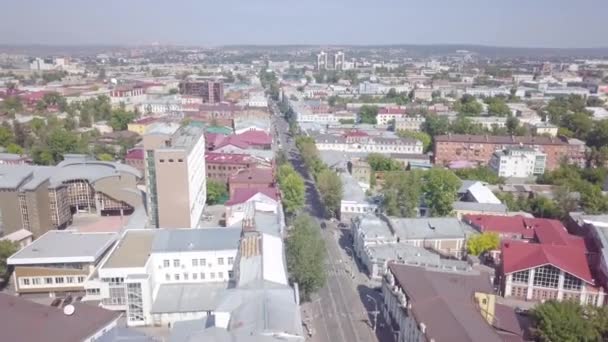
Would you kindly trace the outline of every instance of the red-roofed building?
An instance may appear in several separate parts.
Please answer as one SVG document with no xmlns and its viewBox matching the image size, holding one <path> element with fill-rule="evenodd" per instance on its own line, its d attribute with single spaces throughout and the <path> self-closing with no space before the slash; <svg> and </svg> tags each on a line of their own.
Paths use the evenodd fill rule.
<svg viewBox="0 0 608 342">
<path fill-rule="evenodd" d="M 278 197 L 278 190 L 274 187 L 270 187 L 266 188 L 239 188 L 235 190 L 229 201 L 225 202 L 225 210 L 226 226 L 232 226 L 243 220 L 247 215 L 247 214 L 256 210 L 267 212 L 277 213 L 279 204 Z"/>
<path fill-rule="evenodd" d="M 218 149 L 229 145 L 237 147 L 240 149 L 247 149 L 270 150 L 272 145 L 272 137 L 268 133 L 260 131 L 247 131 L 240 134 L 231 135 L 226 137 L 214 146 L 214 149 Z"/>
<path fill-rule="evenodd" d="M 135 168 L 140 171 L 142 175 L 145 175 L 144 152 L 144 148 L 134 148 L 130 150 L 129 150 L 125 156 L 125 164 L 126 164 Z"/>
<path fill-rule="evenodd" d="M 575 243 L 564 245 L 560 244 L 528 243 L 517 241 L 503 241 L 502 246 L 502 262 L 500 266 L 500 272 L 502 292 L 505 297 L 511 297 L 526 300 L 539 301 L 552 299 L 559 300 L 573 300 L 585 304 L 600 306 L 604 305 L 605 299 L 605 293 L 602 284 L 598 284 L 593 278 L 587 258 L 586 249 Z"/>
<path fill-rule="evenodd" d="M 407 117 L 405 109 L 395 107 L 383 107 L 378 110 L 377 119 L 377 123 L 380 125 L 388 125 L 392 120 L 396 120 Z"/>
<path fill-rule="evenodd" d="M 245 154 L 212 153 L 212 152 L 205 155 L 206 162 L 207 178 L 222 183 L 227 183 L 229 177 L 237 173 L 242 170 L 246 170 L 257 165 L 257 160 L 252 157 L 252 156 Z"/>
<path fill-rule="evenodd" d="M 229 177 L 228 181 L 230 196 L 232 197 L 237 189 L 248 188 L 271 188 L 275 186 L 274 174 L 272 169 L 266 169 L 254 167 L 245 170 L 241 170 L 232 176 Z"/>
<path fill-rule="evenodd" d="M 481 232 L 494 232 L 500 235 L 502 241 L 500 252 L 499 271 L 503 296 L 527 300 L 546 300 L 550 299 L 563 300 L 570 299 L 578 301 L 582 304 L 603 305 L 604 301 L 604 295 L 603 284 L 598 284 L 594 279 L 587 256 L 587 250 L 584 240 L 580 237 L 569 234 L 564 226 L 557 220 L 516 216 L 511 217 L 488 215 L 464 215 L 463 220 Z"/>
</svg>

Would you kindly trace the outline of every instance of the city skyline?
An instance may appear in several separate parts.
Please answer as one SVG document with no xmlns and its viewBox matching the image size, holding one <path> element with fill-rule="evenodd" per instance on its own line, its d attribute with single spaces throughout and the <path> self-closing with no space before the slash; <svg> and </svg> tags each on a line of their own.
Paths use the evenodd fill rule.
<svg viewBox="0 0 608 342">
<path fill-rule="evenodd" d="M 457 5 L 445 0 L 436 0 L 429 3 L 413 4 L 409 2 L 400 3 L 392 0 L 382 0 L 372 3 L 359 0 L 346 1 L 338 0 L 328 3 L 317 0 L 311 2 L 288 4 L 275 0 L 266 0 L 253 3 L 239 3 L 234 1 L 206 4 L 188 0 L 166 3 L 156 1 L 106 2 L 92 5 L 69 0 L 56 0 L 51 8 L 38 0 L 8 3 L 0 16 L 0 44 L 83 45 L 142 45 L 155 43 L 181 45 L 219 46 L 224 45 L 413 45 L 474 45 L 506 47 L 565 48 L 590 48 L 607 47 L 604 37 L 608 31 L 602 24 L 602 14 L 608 10 L 608 3 L 596 0 L 585 0 L 577 2 L 540 0 L 530 4 L 521 0 L 492 4 L 478 0 L 468 0 Z"/>
</svg>

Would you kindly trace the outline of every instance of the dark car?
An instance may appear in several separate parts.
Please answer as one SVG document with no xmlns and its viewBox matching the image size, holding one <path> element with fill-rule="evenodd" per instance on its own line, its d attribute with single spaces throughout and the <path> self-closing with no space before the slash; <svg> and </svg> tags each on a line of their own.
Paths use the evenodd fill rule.
<svg viewBox="0 0 608 342">
<path fill-rule="evenodd" d="M 74 298 L 70 295 L 68 295 L 64 300 L 63 304 L 62 306 L 64 307 L 72 303 L 73 299 Z"/>
<path fill-rule="evenodd" d="M 50 305 L 53 307 L 57 307 L 61 304 L 62 300 L 61 298 L 55 298 Z"/>
<path fill-rule="evenodd" d="M 75 302 L 79 302 L 82 301 L 83 296 L 78 296 L 75 298 Z"/>
</svg>

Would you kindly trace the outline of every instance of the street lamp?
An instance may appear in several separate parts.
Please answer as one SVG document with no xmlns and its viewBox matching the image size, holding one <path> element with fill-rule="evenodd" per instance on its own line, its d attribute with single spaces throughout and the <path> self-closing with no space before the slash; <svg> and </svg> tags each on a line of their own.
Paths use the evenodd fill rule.
<svg viewBox="0 0 608 342">
<path fill-rule="evenodd" d="M 376 299 L 369 295 L 369 294 L 365 296 L 369 299 L 368 300 L 373 300 L 375 306 L 375 310 L 371 312 L 374 316 L 374 320 L 373 329 L 374 333 L 376 332 L 377 324 L 377 316 L 379 313 L 378 309 L 378 305 Z"/>
</svg>

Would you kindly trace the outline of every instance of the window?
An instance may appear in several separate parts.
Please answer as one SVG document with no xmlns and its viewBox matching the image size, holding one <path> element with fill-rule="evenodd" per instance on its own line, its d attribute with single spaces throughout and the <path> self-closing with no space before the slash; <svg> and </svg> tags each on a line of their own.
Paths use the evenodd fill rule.
<svg viewBox="0 0 608 342">
<path fill-rule="evenodd" d="M 223 265 L 224 263 L 224 258 L 218 258 L 217 262 L 219 266 L 220 265 Z"/>
<path fill-rule="evenodd" d="M 218 272 L 218 278 L 223 279 L 223 272 Z"/>
<path fill-rule="evenodd" d="M 165 279 L 166 281 L 170 281 L 170 274 L 166 273 L 168 274 L 165 274 Z"/>
<path fill-rule="evenodd" d="M 205 273 L 200 273 L 200 279 L 203 280 L 205 279 Z"/>
<path fill-rule="evenodd" d="M 526 284 L 528 283 L 529 275 L 529 270 L 523 270 L 525 271 L 516 272 L 512 274 L 512 282 L 517 283 L 522 283 Z"/>
<path fill-rule="evenodd" d="M 53 278 L 51 277 L 46 277 L 45 280 L 45 284 L 52 284 L 53 282 Z"/>
<path fill-rule="evenodd" d="M 173 262 L 174 267 L 179 267 L 180 265 L 180 260 L 178 259 L 174 259 Z"/>
<path fill-rule="evenodd" d="M 193 273 L 192 276 L 193 280 L 197 280 L 198 276 L 198 274 L 197 273 Z"/>
<path fill-rule="evenodd" d="M 206 264 L 206 259 L 202 258 L 204 259 L 200 259 L 199 262 L 200 266 L 205 266 Z"/>
<path fill-rule="evenodd" d="M 169 159 L 168 162 L 172 163 L 175 161 L 173 159 Z"/>
<path fill-rule="evenodd" d="M 183 159 L 178 159 L 178 162 L 182 163 L 183 161 Z"/>
<path fill-rule="evenodd" d="M 233 277 L 233 271 L 228 271 L 228 276 L 231 280 Z"/>
<path fill-rule="evenodd" d="M 215 274 L 216 273 L 212 272 L 210 274 L 210 279 L 215 279 Z"/>
<path fill-rule="evenodd" d="M 228 265 L 232 265 L 234 261 L 234 258 L 232 257 L 228 257 Z"/>
<path fill-rule="evenodd" d="M 164 163 L 164 159 L 160 159 L 159 161 L 160 163 Z"/>
<path fill-rule="evenodd" d="M 55 283 L 58 284 L 63 284 L 64 282 L 64 277 L 55 277 Z"/>
<path fill-rule="evenodd" d="M 580 290 L 582 286 L 582 283 L 580 279 L 567 273 L 565 273 L 564 282 L 563 288 L 567 290 Z"/>
<path fill-rule="evenodd" d="M 198 266 L 198 259 L 192 259 L 192 266 Z"/>
<path fill-rule="evenodd" d="M 81 276 L 77 277 L 77 282 L 80 283 L 84 283 L 85 279 L 85 278 L 84 276 Z"/>
<path fill-rule="evenodd" d="M 170 267 L 170 261 L 168 260 L 164 260 L 163 263 L 163 267 L 167 268 Z"/>
<path fill-rule="evenodd" d="M 559 279 L 560 270 L 552 266 L 549 265 L 540 267 L 535 270 L 534 281 L 534 285 L 537 286 L 551 288 L 557 288 Z"/>
<path fill-rule="evenodd" d="M 32 284 L 35 285 L 40 285 L 41 283 L 41 279 L 39 278 L 33 278 L 32 280 Z"/>
<path fill-rule="evenodd" d="M 29 286 L 30 284 L 30 279 L 28 278 L 21 278 L 21 284 L 25 286 Z"/>
<path fill-rule="evenodd" d="M 174 274 L 174 280 L 179 281 L 180 279 L 180 275 L 178 274 Z"/>
<path fill-rule="evenodd" d="M 73 278 L 75 277 L 70 276 L 66 277 L 67 284 L 68 283 L 74 283 L 75 279 Z"/>
</svg>

